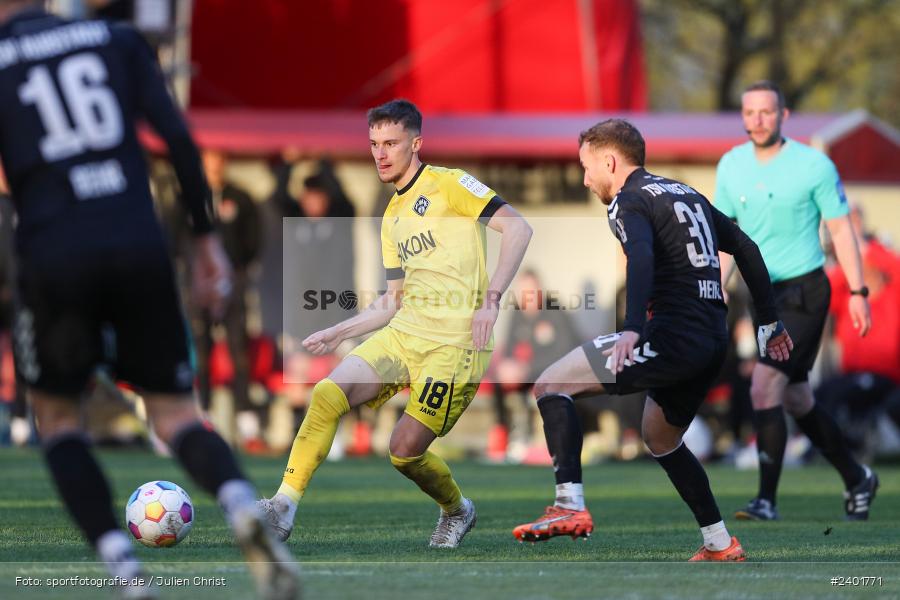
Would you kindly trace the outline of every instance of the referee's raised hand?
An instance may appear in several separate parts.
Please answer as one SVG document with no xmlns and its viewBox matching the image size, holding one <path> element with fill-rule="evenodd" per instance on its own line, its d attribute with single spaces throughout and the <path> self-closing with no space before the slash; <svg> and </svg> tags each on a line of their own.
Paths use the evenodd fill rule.
<svg viewBox="0 0 900 600">
<path fill-rule="evenodd" d="M 216 234 L 207 234 L 195 237 L 194 244 L 192 279 L 192 294 L 194 301 L 200 306 L 209 310 L 213 318 L 218 320 L 223 317 L 232 288 L 231 273 L 231 266 L 219 239 Z"/>
</svg>

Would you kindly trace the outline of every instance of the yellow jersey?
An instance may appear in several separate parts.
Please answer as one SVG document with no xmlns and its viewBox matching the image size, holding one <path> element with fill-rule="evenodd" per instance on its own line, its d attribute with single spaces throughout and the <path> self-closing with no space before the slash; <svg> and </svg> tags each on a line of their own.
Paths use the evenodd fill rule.
<svg viewBox="0 0 900 600">
<path fill-rule="evenodd" d="M 409 183 L 393 195 L 383 215 L 381 231 L 383 262 L 389 279 L 404 278 L 402 306 L 388 325 L 400 331 L 437 342 L 468 349 L 473 347 L 471 328 L 473 312 L 481 306 L 488 283 L 486 264 L 486 238 L 485 225 L 504 202 L 494 191 L 464 171 L 423 164 Z M 492 338 L 486 350 L 490 350 L 494 344 Z"/>
</svg>

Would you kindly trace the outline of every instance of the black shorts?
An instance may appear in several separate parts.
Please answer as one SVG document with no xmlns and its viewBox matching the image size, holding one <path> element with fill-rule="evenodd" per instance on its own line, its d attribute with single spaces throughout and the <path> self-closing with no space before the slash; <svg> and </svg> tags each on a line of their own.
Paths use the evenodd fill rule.
<svg viewBox="0 0 900 600">
<path fill-rule="evenodd" d="M 81 394 L 97 367 L 107 366 L 114 377 L 147 392 L 178 394 L 191 392 L 193 385 L 190 340 L 171 264 L 161 237 L 151 234 L 122 236 L 111 233 L 113 244 L 84 240 L 53 239 L 51 235 L 32 243 L 21 256 L 16 318 L 14 328 L 18 372 L 31 387 L 50 393 L 69 396 Z"/>
<path fill-rule="evenodd" d="M 773 360 L 767 356 L 760 359 L 761 363 L 772 367 L 786 374 L 791 384 L 805 382 L 817 356 L 830 304 L 831 290 L 829 280 L 822 269 L 817 269 L 804 275 L 773 284 L 778 313 L 792 339 L 794 347 L 787 361 L 781 362 Z"/>
<path fill-rule="evenodd" d="M 688 427 L 718 375 L 725 358 L 728 344 L 728 339 L 701 333 L 649 327 L 648 325 L 635 348 L 635 363 L 626 366 L 621 373 L 613 374 L 607 367 L 608 357 L 602 354 L 616 343 L 619 333 L 601 336 L 582 345 L 592 369 L 608 393 L 621 395 L 644 391 L 662 408 L 667 422 L 676 427 Z"/>
</svg>

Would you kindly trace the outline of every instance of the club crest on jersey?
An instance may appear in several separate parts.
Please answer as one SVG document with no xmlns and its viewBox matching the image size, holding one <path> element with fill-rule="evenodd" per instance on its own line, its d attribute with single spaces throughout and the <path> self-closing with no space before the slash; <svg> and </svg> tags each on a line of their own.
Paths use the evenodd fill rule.
<svg viewBox="0 0 900 600">
<path fill-rule="evenodd" d="M 427 209 L 430 205 L 430 201 L 425 195 L 420 195 L 414 204 L 413 209 L 419 216 L 424 216 Z"/>
</svg>

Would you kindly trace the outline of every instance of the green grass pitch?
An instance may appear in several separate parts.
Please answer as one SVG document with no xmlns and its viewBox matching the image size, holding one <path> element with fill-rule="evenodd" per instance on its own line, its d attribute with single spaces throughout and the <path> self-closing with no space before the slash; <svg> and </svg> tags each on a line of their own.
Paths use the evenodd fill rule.
<svg viewBox="0 0 900 600">
<path fill-rule="evenodd" d="M 437 508 L 382 458 L 326 463 L 317 474 L 302 503 L 290 548 L 303 566 L 305 598 L 417 598 L 462 600 L 628 598 L 849 598 L 900 597 L 900 466 L 879 465 L 881 485 L 870 522 L 844 523 L 840 480 L 829 467 L 820 465 L 785 471 L 779 505 L 783 520 L 776 523 L 744 523 L 728 518 L 755 490 L 756 474 L 713 465 L 707 471 L 730 530 L 740 538 L 751 560 L 743 564 L 689 564 L 684 562 L 701 543 L 696 524 L 656 463 L 609 464 L 584 469 L 586 495 L 595 520 L 596 532 L 588 542 L 559 538 L 540 544 L 518 544 L 511 535 L 512 526 L 538 516 L 552 497 L 552 472 L 547 468 L 492 466 L 469 462 L 451 463 L 455 478 L 478 507 L 478 524 L 456 551 L 428 549 L 427 542 L 437 516 Z M 113 598 L 111 592 L 82 586 L 48 587 L 50 579 L 74 576 L 103 577 L 103 571 L 60 506 L 37 452 L 5 449 L 0 454 L 0 598 Z M 147 480 L 171 479 L 189 490 L 196 507 L 196 524 L 189 538 L 176 548 L 154 550 L 135 545 L 151 576 L 164 577 L 163 598 L 249 598 L 251 585 L 216 504 L 192 484 L 172 461 L 137 452 L 104 452 L 100 457 L 113 481 L 117 506 L 124 517 L 124 503 L 133 489 Z M 245 469 L 263 492 L 271 493 L 279 483 L 284 459 L 244 458 Z M 831 577 L 881 577 L 868 585 L 832 586 Z M 16 577 L 42 581 L 42 585 L 26 585 Z M 219 578 L 218 586 L 193 577 Z"/>
</svg>

